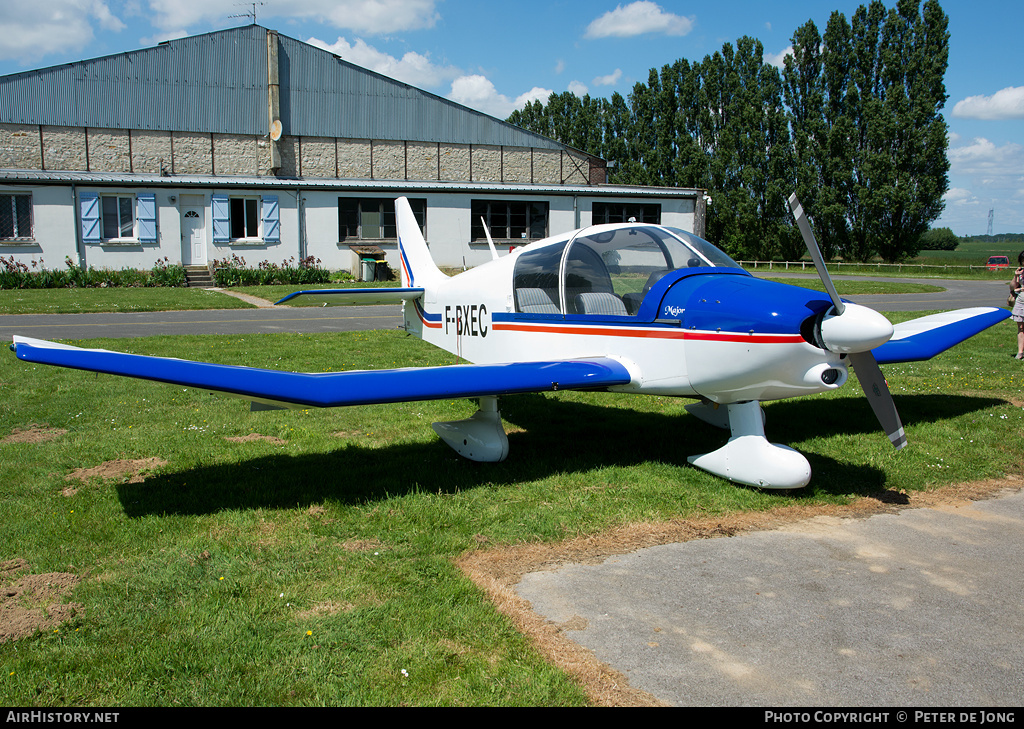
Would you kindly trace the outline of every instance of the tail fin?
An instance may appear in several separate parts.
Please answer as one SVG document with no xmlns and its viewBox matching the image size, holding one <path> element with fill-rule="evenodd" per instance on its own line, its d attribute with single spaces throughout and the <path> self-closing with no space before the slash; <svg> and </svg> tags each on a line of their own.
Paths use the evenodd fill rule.
<svg viewBox="0 0 1024 729">
<path fill-rule="evenodd" d="M 407 198 L 400 197 L 395 200 L 396 219 L 401 262 L 401 282 L 403 287 L 410 288 L 415 287 L 430 288 L 447 277 L 437 267 L 434 263 Z"/>
</svg>

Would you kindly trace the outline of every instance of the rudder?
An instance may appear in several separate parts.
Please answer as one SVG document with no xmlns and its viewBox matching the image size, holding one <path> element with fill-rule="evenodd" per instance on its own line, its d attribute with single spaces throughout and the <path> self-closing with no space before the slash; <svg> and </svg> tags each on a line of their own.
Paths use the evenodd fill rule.
<svg viewBox="0 0 1024 729">
<path fill-rule="evenodd" d="M 400 197 L 395 200 L 396 219 L 399 247 L 402 286 L 407 288 L 418 287 L 428 288 L 432 287 L 447 277 L 435 265 L 410 205 L 406 197 Z"/>
</svg>

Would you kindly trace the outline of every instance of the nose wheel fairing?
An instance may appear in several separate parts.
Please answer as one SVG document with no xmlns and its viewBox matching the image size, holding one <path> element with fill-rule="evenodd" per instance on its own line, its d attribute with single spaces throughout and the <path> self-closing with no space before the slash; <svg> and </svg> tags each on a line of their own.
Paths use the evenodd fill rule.
<svg viewBox="0 0 1024 729">
<path fill-rule="evenodd" d="M 732 435 L 725 445 L 712 452 L 688 457 L 692 465 L 731 481 L 768 489 L 790 489 L 803 487 L 809 482 L 811 474 L 810 465 L 804 456 L 792 448 L 768 442 L 764 434 L 763 412 L 758 401 L 749 401 L 721 406 L 714 413 L 706 406 L 700 404 L 686 408 L 698 417 L 719 426 L 726 420 Z"/>
</svg>

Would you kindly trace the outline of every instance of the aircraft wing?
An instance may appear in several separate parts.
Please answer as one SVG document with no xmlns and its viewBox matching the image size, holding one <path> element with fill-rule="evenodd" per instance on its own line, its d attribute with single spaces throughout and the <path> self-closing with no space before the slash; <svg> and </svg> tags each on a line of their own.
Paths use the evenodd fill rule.
<svg viewBox="0 0 1024 729">
<path fill-rule="evenodd" d="M 944 312 L 915 319 L 895 325 L 893 337 L 885 344 L 871 351 L 877 362 L 882 364 L 926 360 L 971 337 L 989 327 L 1009 317 L 1010 313 L 1007 309 L 988 307 L 976 307 Z"/>
<path fill-rule="evenodd" d="M 328 407 L 441 399 L 452 399 L 569 389 L 597 389 L 628 383 L 631 378 L 625 366 L 616 360 L 602 357 L 560 361 L 454 365 L 450 366 L 322 373 L 298 373 L 122 353 L 98 349 L 90 349 L 16 336 L 11 348 L 22 361 L 156 381 L 222 393 L 258 402 L 291 407 Z"/>
<path fill-rule="evenodd" d="M 418 298 L 424 294 L 424 288 L 365 288 L 363 289 L 330 289 L 301 291 L 295 292 L 275 302 L 276 306 L 301 298 L 302 305 L 307 306 L 379 305 L 384 304 L 395 304 Z"/>
</svg>

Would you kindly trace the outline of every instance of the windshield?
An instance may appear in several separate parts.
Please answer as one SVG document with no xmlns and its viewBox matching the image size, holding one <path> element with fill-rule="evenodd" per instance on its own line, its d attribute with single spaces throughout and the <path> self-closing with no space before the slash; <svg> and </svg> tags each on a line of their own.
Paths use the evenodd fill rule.
<svg viewBox="0 0 1024 729">
<path fill-rule="evenodd" d="M 525 313 L 635 315 L 644 296 L 666 273 L 683 268 L 706 267 L 740 267 L 737 263 L 709 242 L 683 230 L 651 225 L 611 225 L 590 227 L 567 243 L 562 242 L 523 254 L 517 263 L 515 277 L 517 311 Z"/>
</svg>

